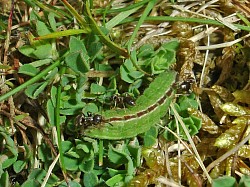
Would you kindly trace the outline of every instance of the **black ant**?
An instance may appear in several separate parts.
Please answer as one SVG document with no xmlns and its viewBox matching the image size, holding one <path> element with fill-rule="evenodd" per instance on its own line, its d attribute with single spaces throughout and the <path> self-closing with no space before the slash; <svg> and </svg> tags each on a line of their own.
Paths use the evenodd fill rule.
<svg viewBox="0 0 250 187">
<path fill-rule="evenodd" d="M 77 126 L 82 126 L 80 127 L 86 128 L 90 126 L 94 126 L 99 124 L 104 121 L 103 120 L 102 116 L 98 114 L 94 114 L 94 116 L 91 112 L 87 112 L 87 115 L 83 114 L 84 113 L 77 115 L 79 116 L 76 116 L 75 122 Z"/>
<path fill-rule="evenodd" d="M 114 94 L 111 98 L 111 101 L 114 102 L 115 107 L 117 106 L 121 108 L 123 108 L 121 107 L 125 108 L 125 105 L 134 106 L 135 106 L 135 102 L 134 98 L 127 93 L 123 94 L 125 95 Z"/>
<path fill-rule="evenodd" d="M 76 116 L 75 123 L 75 125 L 79 127 L 81 131 L 82 130 L 83 130 L 89 127 L 91 127 L 99 125 L 102 123 L 107 123 L 111 125 L 112 127 L 113 125 L 107 121 L 105 121 L 103 117 L 99 114 L 92 114 L 91 112 L 87 112 L 87 115 L 83 114 L 83 113 Z"/>
<path fill-rule="evenodd" d="M 192 86 L 195 82 L 196 81 L 192 78 L 189 78 L 187 79 L 180 84 L 179 83 L 178 89 L 179 87 L 178 92 L 181 92 L 190 93 L 191 91 Z"/>
</svg>

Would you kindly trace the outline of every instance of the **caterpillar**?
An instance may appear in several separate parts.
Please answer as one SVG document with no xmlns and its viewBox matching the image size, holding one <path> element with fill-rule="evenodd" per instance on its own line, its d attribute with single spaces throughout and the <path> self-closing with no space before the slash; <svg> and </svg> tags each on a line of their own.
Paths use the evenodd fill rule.
<svg viewBox="0 0 250 187">
<path fill-rule="evenodd" d="M 102 121 L 100 126 L 89 126 L 84 130 L 83 134 L 89 137 L 101 139 L 116 140 L 134 137 L 149 130 L 151 126 L 155 125 L 167 112 L 167 110 L 174 96 L 175 90 L 173 87 L 176 77 L 177 72 L 169 70 L 159 74 L 144 92 L 136 101 L 136 105 L 132 107 L 124 109 L 108 110 L 102 113 Z"/>
</svg>

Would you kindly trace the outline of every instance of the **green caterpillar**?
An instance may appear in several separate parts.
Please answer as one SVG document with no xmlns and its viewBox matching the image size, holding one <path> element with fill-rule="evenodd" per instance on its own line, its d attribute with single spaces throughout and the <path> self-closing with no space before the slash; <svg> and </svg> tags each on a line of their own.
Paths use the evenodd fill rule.
<svg viewBox="0 0 250 187">
<path fill-rule="evenodd" d="M 123 109 L 109 110 L 102 113 L 102 121 L 100 126 L 91 126 L 87 127 L 84 131 L 84 135 L 89 137 L 101 139 L 116 140 L 134 137 L 149 130 L 151 126 L 158 122 L 166 113 L 171 101 L 174 96 L 174 90 L 172 86 L 175 82 L 177 72 L 171 71 L 166 71 L 157 76 L 155 79 L 144 92 L 136 101 L 136 106 L 131 107 L 127 109 Z"/>
</svg>

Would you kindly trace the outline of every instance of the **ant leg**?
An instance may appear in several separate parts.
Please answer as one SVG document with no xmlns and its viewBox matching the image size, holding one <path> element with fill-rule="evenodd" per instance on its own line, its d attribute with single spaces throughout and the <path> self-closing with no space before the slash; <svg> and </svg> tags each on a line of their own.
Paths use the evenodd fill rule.
<svg viewBox="0 0 250 187">
<path fill-rule="evenodd" d="M 126 112 L 126 107 L 124 98 L 122 96 L 121 101 L 122 105 L 125 112 Z"/>
<path fill-rule="evenodd" d="M 112 126 L 115 126 L 109 122 L 106 122 Z"/>
<path fill-rule="evenodd" d="M 88 117 L 92 117 L 94 115 L 92 113 L 88 111 L 87 114 Z"/>
</svg>

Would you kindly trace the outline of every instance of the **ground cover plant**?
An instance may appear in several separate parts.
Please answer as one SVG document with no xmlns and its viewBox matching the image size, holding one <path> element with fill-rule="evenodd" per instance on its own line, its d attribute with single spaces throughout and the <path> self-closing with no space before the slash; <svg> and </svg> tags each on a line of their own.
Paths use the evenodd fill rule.
<svg viewBox="0 0 250 187">
<path fill-rule="evenodd" d="M 246 186 L 250 185 L 249 109 L 249 69 L 250 65 L 249 44 L 250 29 L 248 1 L 226 1 L 222 0 L 206 1 L 161 1 L 153 0 L 131 1 L 76 1 L 56 0 L 40 1 L 36 0 L 8 1 L 1 2 L 0 27 L 1 52 L 0 61 L 0 149 L 0 186 L 72 186 L 139 186 Z"/>
</svg>

